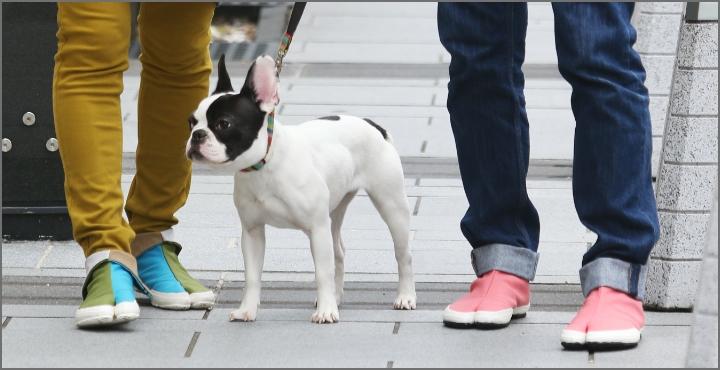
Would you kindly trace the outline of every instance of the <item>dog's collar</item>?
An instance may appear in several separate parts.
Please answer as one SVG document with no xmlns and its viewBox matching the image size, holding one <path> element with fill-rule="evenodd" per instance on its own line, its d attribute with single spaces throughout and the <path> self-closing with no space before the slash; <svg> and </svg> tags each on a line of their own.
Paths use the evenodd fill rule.
<svg viewBox="0 0 720 370">
<path fill-rule="evenodd" d="M 249 167 L 239 170 L 242 172 L 250 172 L 257 171 L 263 168 L 267 162 L 270 149 L 272 141 L 274 125 L 274 118 L 275 110 L 268 114 L 267 119 L 267 147 L 265 155 L 260 161 Z"/>
</svg>

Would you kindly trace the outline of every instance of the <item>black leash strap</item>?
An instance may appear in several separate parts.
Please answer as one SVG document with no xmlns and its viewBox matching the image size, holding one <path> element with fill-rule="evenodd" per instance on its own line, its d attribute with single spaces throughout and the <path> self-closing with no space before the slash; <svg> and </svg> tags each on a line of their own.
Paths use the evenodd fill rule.
<svg viewBox="0 0 720 370">
<path fill-rule="evenodd" d="M 277 53 L 276 62 L 276 72 L 278 77 L 282 69 L 283 60 L 288 50 L 294 34 L 301 18 L 307 2 L 296 2 L 293 6 L 286 30 L 282 37 L 280 45 Z"/>
</svg>

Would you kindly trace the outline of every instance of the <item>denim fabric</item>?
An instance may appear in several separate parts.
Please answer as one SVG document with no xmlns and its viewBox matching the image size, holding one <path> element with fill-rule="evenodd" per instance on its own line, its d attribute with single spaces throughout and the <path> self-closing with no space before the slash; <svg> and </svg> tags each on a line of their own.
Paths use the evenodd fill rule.
<svg viewBox="0 0 720 370">
<path fill-rule="evenodd" d="M 471 253 L 471 258 L 474 270 L 478 277 L 492 270 L 498 270 L 513 274 L 529 281 L 533 280 L 535 275 L 539 254 L 528 249 L 500 244 L 492 244 L 478 248 L 474 248 Z"/>
<path fill-rule="evenodd" d="M 630 3 L 553 3 L 557 54 L 561 74 L 573 87 L 571 103 L 576 122 L 573 171 L 573 191 L 577 213 L 582 223 L 598 235 L 597 241 L 584 256 L 583 266 L 599 258 L 612 258 L 639 266 L 646 264 L 650 252 L 658 237 L 659 228 L 651 175 L 651 129 L 644 69 L 638 54 L 632 49 L 637 35 L 630 22 L 634 5 Z M 523 65 L 527 22 L 527 3 L 446 3 L 438 3 L 438 25 L 441 42 L 451 55 L 449 91 L 447 103 L 456 144 L 461 175 L 470 206 L 461 222 L 461 229 L 473 248 L 501 244 L 537 251 L 540 228 L 538 214 L 528 196 L 525 182 L 529 163 L 528 119 L 525 108 Z"/>
<path fill-rule="evenodd" d="M 610 287 L 627 293 L 639 299 L 643 299 L 645 292 L 644 284 L 647 268 L 641 265 L 629 263 L 618 259 L 610 258 L 598 258 L 584 265 L 580 270 L 580 277 L 583 294 L 586 296 L 593 290 L 601 286 Z"/>
</svg>

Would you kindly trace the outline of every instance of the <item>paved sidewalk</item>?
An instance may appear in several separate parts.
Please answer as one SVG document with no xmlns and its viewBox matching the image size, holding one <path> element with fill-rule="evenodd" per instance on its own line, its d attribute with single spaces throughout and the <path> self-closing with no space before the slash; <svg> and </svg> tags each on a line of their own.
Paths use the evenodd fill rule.
<svg viewBox="0 0 720 370">
<path fill-rule="evenodd" d="M 261 312 L 257 323 L 227 323 L 229 309 L 239 306 L 243 285 L 243 266 L 239 244 L 240 226 L 232 200 L 232 175 L 196 166 L 187 205 L 180 212 L 176 235 L 184 246 L 180 258 L 193 274 L 219 293 L 218 307 L 211 311 L 169 312 L 149 307 L 143 297 L 142 319 L 115 330 L 76 331 L 72 319 L 85 273 L 81 249 L 73 242 L 36 241 L 2 243 L 2 274 L 3 366 L 225 366 L 262 367 L 353 366 L 396 367 L 468 366 L 536 367 L 683 366 L 691 318 L 687 313 L 650 313 L 642 345 L 635 351 L 593 353 L 562 351 L 558 335 L 582 301 L 577 274 L 583 254 L 596 237 L 579 222 L 574 207 L 569 171 L 572 157 L 574 121 L 570 108 L 570 88 L 557 74 L 552 28 L 550 4 L 530 4 L 526 93 L 531 135 L 531 175 L 526 185 L 541 218 L 540 255 L 537 278 L 532 285 L 533 307 L 528 317 L 501 331 L 458 331 L 442 327 L 440 312 L 447 303 L 464 292 L 474 276 L 469 261 L 470 250 L 458 227 L 468 205 L 457 173 L 456 154 L 445 103 L 448 57 L 437 39 L 434 3 L 310 3 L 299 28 L 281 78 L 279 121 L 290 126 L 311 118 L 337 113 L 369 117 L 386 127 L 393 137 L 406 169 L 406 188 L 412 210 L 411 243 L 418 290 L 418 312 L 390 311 L 397 276 L 390 234 L 364 193 L 352 202 L 342 229 L 347 247 L 347 287 L 339 324 L 318 326 L 309 322 L 314 297 L 313 268 L 307 237 L 297 231 L 268 228 Z M 125 159 L 122 186 L 126 194 L 134 171 L 134 151 L 137 144 L 137 93 L 139 86 L 139 66 L 135 62 L 125 77 L 125 91 L 122 96 Z M 248 64 L 230 63 L 234 87 L 240 87 Z"/>
<path fill-rule="evenodd" d="M 3 306 L 4 315 L 10 315 L 12 319 L 3 318 L 3 343 L 2 354 L 4 367 L 34 366 L 93 367 L 120 366 L 145 367 L 582 367 L 683 367 L 689 332 L 690 314 L 650 314 L 643 341 L 636 350 L 617 352 L 564 351 L 559 343 L 559 333 L 572 313 L 534 312 L 505 329 L 490 331 L 448 329 L 439 324 L 439 311 L 340 310 L 342 322 L 332 325 L 314 325 L 309 322 L 311 307 L 303 309 L 261 309 L 257 323 L 228 323 L 229 308 L 209 311 L 169 312 L 147 307 L 142 308 L 143 318 L 118 329 L 86 331 L 74 330 L 72 316 L 75 308 L 71 306 L 10 306 Z"/>
</svg>

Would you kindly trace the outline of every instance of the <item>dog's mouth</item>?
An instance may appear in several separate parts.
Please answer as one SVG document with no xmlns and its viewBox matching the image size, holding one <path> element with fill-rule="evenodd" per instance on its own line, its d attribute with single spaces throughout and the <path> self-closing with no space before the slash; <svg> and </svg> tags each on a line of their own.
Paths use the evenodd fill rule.
<svg viewBox="0 0 720 370">
<path fill-rule="evenodd" d="M 186 155 L 189 160 L 194 161 L 201 161 L 205 159 L 204 155 L 200 152 L 199 148 L 195 146 L 193 146 L 187 151 Z"/>
</svg>

